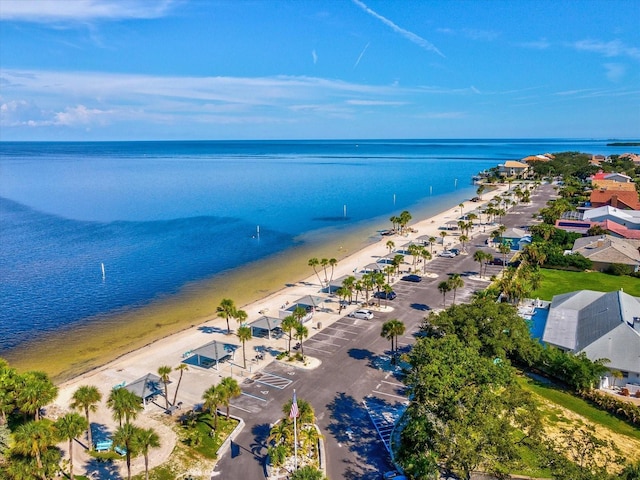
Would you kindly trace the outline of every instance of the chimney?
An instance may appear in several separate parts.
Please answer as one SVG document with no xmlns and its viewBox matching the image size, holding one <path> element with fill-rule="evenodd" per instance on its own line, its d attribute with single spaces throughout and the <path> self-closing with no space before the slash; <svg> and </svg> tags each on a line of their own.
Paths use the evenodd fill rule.
<svg viewBox="0 0 640 480">
<path fill-rule="evenodd" d="M 618 195 L 613 195 L 611 196 L 610 205 L 613 207 L 618 207 Z"/>
</svg>

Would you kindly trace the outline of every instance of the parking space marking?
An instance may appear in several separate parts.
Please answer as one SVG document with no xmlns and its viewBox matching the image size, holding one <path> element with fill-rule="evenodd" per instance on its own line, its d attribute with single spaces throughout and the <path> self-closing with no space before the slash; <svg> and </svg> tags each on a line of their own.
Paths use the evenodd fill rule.
<svg viewBox="0 0 640 480">
<path fill-rule="evenodd" d="M 256 395 L 250 394 L 243 391 L 241 394 L 242 395 L 267 403 L 267 399 L 260 397 Z"/>
<path fill-rule="evenodd" d="M 251 411 L 233 404 L 229 404 L 230 407 L 243 411 L 247 413 L 254 413 Z"/>
<path fill-rule="evenodd" d="M 306 346 L 307 349 L 313 350 L 324 353 L 329 355 L 335 353 L 335 352 L 328 351 L 317 348 L 315 348 L 312 346 Z"/>
<path fill-rule="evenodd" d="M 289 386 L 293 381 L 287 378 L 282 377 L 268 372 L 259 372 L 252 378 L 255 382 L 271 387 L 276 388 L 281 390 Z"/>
<path fill-rule="evenodd" d="M 406 397 L 388 393 L 379 391 L 377 390 L 373 390 L 373 393 L 377 394 L 391 397 L 395 398 L 405 401 L 408 399 Z"/>
</svg>

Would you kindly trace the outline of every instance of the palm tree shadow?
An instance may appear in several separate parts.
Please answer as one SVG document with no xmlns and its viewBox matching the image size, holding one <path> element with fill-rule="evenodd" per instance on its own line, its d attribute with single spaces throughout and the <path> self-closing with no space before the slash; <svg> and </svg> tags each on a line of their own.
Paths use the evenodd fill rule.
<svg viewBox="0 0 640 480">
<path fill-rule="evenodd" d="M 343 461 L 349 464 L 345 472 L 344 478 L 348 480 L 369 480 L 378 479 L 381 471 L 388 468 L 388 454 L 364 406 L 352 397 L 344 393 L 339 393 L 331 403 L 327 405 L 327 409 L 330 414 L 330 422 L 327 428 L 327 435 L 333 436 L 335 440 L 343 446 L 348 448 L 353 458 Z"/>
<path fill-rule="evenodd" d="M 113 461 L 106 461 L 94 458 L 88 462 L 85 467 L 87 476 L 90 478 L 95 478 L 115 480 L 119 480 L 123 478 L 120 473 L 118 465 Z"/>
</svg>

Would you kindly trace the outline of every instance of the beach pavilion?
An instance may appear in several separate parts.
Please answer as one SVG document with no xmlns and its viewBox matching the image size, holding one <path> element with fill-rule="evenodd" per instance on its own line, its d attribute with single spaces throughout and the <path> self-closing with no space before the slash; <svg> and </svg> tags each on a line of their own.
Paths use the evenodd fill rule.
<svg viewBox="0 0 640 480">
<path fill-rule="evenodd" d="M 355 273 L 351 275 L 344 275 L 338 278 L 331 281 L 326 289 L 327 293 L 331 294 L 336 292 L 336 290 L 342 287 L 344 282 L 347 278 L 352 277 L 358 279 L 362 277 L 362 274 L 358 273 Z M 379 265 L 375 264 L 370 264 L 375 268 L 379 269 Z M 365 271 L 368 267 L 364 267 Z"/>
<path fill-rule="evenodd" d="M 266 335 L 269 340 L 271 340 L 271 333 L 275 331 L 280 330 L 282 319 L 263 315 L 263 316 L 252 322 L 249 325 L 253 337 L 264 337 L 266 331 Z"/>
<path fill-rule="evenodd" d="M 326 299 L 325 297 L 311 295 L 307 295 L 300 298 L 291 304 L 285 305 L 280 309 L 279 314 L 280 318 L 284 319 L 286 317 L 293 314 L 294 310 L 298 307 L 302 307 L 307 311 L 307 315 L 301 319 L 302 323 L 305 323 L 313 318 L 313 314 L 321 305 Z"/>
<path fill-rule="evenodd" d="M 164 395 L 163 391 L 162 382 L 159 376 L 149 373 L 144 376 L 122 387 L 139 397 L 142 401 L 144 407 L 146 407 L 148 401 L 152 401 L 157 395 Z"/>
<path fill-rule="evenodd" d="M 237 345 L 222 343 L 215 340 L 191 351 L 190 356 L 182 362 L 204 368 L 210 368 L 215 365 L 216 370 L 219 370 L 219 363 L 229 359 L 229 358 L 234 359 L 235 351 L 240 347 Z"/>
</svg>

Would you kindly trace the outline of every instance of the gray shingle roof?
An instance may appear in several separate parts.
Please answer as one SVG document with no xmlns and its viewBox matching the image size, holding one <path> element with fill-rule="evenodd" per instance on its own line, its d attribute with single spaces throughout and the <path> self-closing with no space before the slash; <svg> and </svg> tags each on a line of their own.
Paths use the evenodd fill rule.
<svg viewBox="0 0 640 480">
<path fill-rule="evenodd" d="M 592 236 L 579 238 L 574 242 L 573 251 L 579 253 L 593 261 L 605 263 L 617 263 L 629 265 L 636 265 L 640 264 L 640 253 L 634 243 L 611 235 L 602 235 L 600 236 Z"/>
<path fill-rule="evenodd" d="M 640 371 L 640 326 L 636 321 L 634 330 L 634 318 L 640 318 L 640 298 L 631 296 L 621 291 L 599 292 L 584 290 L 555 296 L 552 301 L 542 341 L 576 353 L 585 352 L 590 359 L 609 358 L 611 368 L 636 372 Z"/>
</svg>

